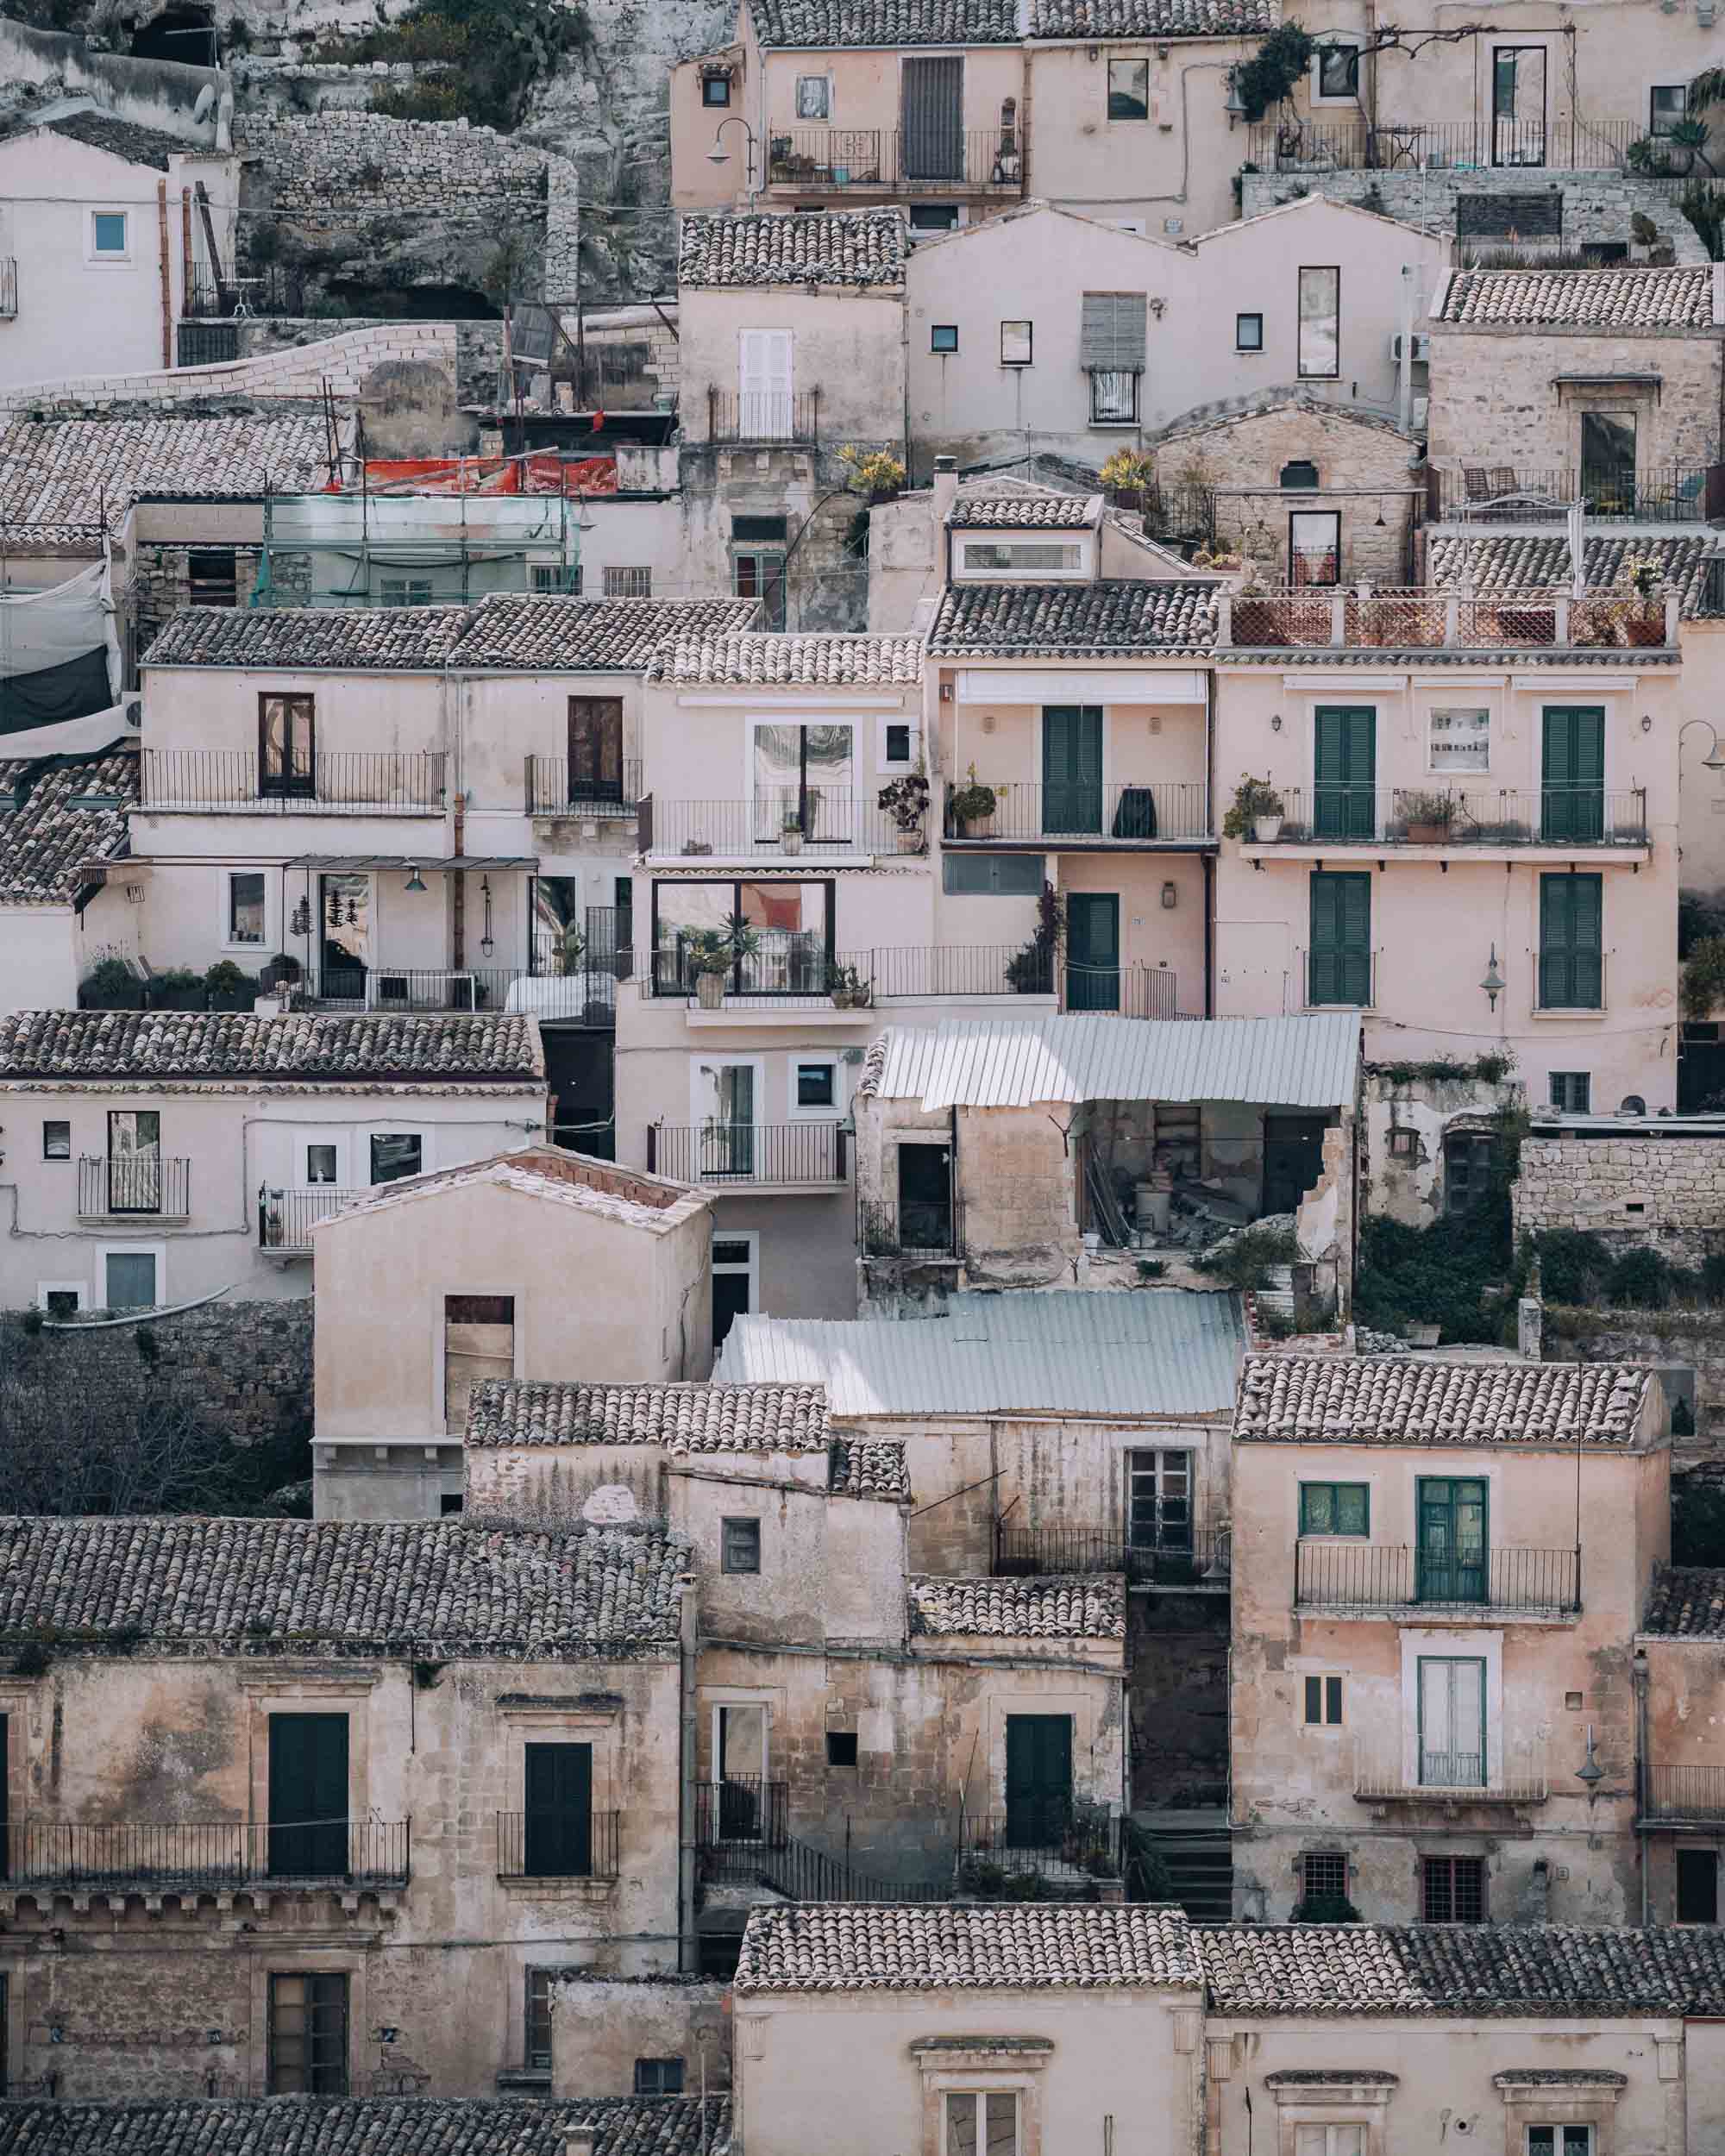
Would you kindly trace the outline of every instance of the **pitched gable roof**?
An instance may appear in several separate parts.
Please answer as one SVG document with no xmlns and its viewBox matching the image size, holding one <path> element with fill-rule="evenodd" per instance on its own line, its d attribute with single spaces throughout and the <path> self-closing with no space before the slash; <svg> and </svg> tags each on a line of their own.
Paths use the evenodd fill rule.
<svg viewBox="0 0 1725 2156">
<path fill-rule="evenodd" d="M 1088 530 L 1100 523 L 1102 510 L 1101 497 L 1061 493 L 1025 482 L 1009 491 L 999 488 L 960 490 L 946 522 L 954 530 Z"/>
<path fill-rule="evenodd" d="M 211 500 L 254 498 L 261 494 L 266 477 L 277 491 L 315 490 L 328 478 L 327 423 L 317 412 L 309 411 L 267 417 L 183 417 L 170 412 L 62 420 L 18 420 L 0 428 L 0 512 L 11 535 L 26 527 L 89 526 L 105 514 L 110 529 L 117 530 L 133 501 L 148 495 Z"/>
<path fill-rule="evenodd" d="M 131 165 L 166 172 L 172 157 L 216 154 L 210 146 L 194 143 L 163 131 L 120 119 L 104 111 L 89 110 L 60 114 L 7 130 L 6 139 L 41 128 L 56 135 L 104 152 Z"/>
<path fill-rule="evenodd" d="M 1275 28 L 1277 19 L 1275 0 L 1031 0 L 1030 34 L 1033 39 L 1090 39 L 1213 37 L 1256 34 Z"/>
<path fill-rule="evenodd" d="M 1559 527 L 1539 533 L 1474 531 L 1461 536 L 1433 532 L 1428 540 L 1427 581 L 1434 589 L 1466 592 L 1486 597 L 1522 590 L 1567 591 L 1572 573 L 1566 530 Z M 1691 617 L 1703 604 L 1707 566 L 1716 535 L 1706 530 L 1629 536 L 1590 530 L 1584 541 L 1584 571 L 1589 590 L 1622 590 L 1617 580 L 1622 562 L 1631 555 L 1657 561 L 1668 584 L 1678 594 L 1682 615 Z"/>
<path fill-rule="evenodd" d="M 1521 1444 L 1629 1449 L 1639 1435 L 1652 1374 L 1635 1366 L 1421 1361 L 1391 1357 L 1339 1357 L 1269 1355 L 1248 1357 L 1242 1368 L 1234 1430 L 1236 1441 L 1459 1445 Z"/>
<path fill-rule="evenodd" d="M 232 2099 L 150 2103 L 77 2103 L 16 2100 L 0 2104 L 0 2156 L 565 2156 L 567 2123 L 593 2125 L 595 2156 L 727 2156 L 732 2112 L 730 2097 L 568 2097 L 555 2102 L 502 2099 Z"/>
<path fill-rule="evenodd" d="M 1003 1902 L 993 1904 L 793 1904 L 756 1908 L 750 1915 L 735 1979 L 738 1993 L 1099 1990 L 1154 1987 L 1196 1988 L 1201 1978 L 1188 1918 L 1173 1906 Z"/>
<path fill-rule="evenodd" d="M 1044 1577 L 914 1576 L 906 1581 L 913 1633 L 932 1636 L 966 1635 L 1013 1638 L 1125 1639 L 1126 1595 L 1124 1575 L 1099 1573 Z"/>
<path fill-rule="evenodd" d="M 385 1077 L 445 1083 L 543 1084 L 543 1063 L 536 1023 L 525 1017 L 444 1017 L 392 1014 L 257 1016 L 242 1012 L 21 1012 L 0 1017 L 0 1080 L 123 1078 L 129 1082 L 247 1079 L 351 1085 Z"/>
<path fill-rule="evenodd" d="M 1503 270 L 1455 273 L 1450 279 L 1437 320 L 1462 326 L 1596 329 L 1619 333 L 1663 328 L 1709 329 L 1715 326 L 1712 267 L 1704 265 L 1676 267 Z"/>
<path fill-rule="evenodd" d="M 1093 657 L 1151 651 L 1195 653 L 1210 649 L 1216 635 L 1215 583 L 1165 581 L 1101 580 L 1077 585 L 995 584 L 950 586 L 943 594 L 927 642 L 931 656 L 957 656 L 970 655 Z"/>
<path fill-rule="evenodd" d="M 474 1386 L 464 1441 L 470 1446 L 559 1446 L 592 1444 L 660 1445 L 674 1453 L 808 1452 L 825 1449 L 829 1438 L 827 1404 L 824 1388 L 812 1385 L 718 1386 L 707 1382 L 614 1384 L 491 1379 Z"/>
<path fill-rule="evenodd" d="M 699 1189 L 549 1144 L 538 1144 L 377 1186 L 371 1193 L 328 1217 L 342 1222 L 436 1198 L 442 1192 L 484 1185 L 530 1197 L 658 1234 L 675 1229 L 694 1214 L 710 1210 L 710 1196 Z"/>
<path fill-rule="evenodd" d="M 413 671 L 447 667 L 471 618 L 472 609 L 459 605 L 347 610 L 310 606 L 252 608 L 186 607 L 167 622 L 142 657 L 145 666 Z"/>
<path fill-rule="evenodd" d="M 857 684 L 910 685 L 920 681 L 923 652 L 921 638 L 913 636 L 842 633 L 792 634 L 762 632 L 692 636 L 677 636 L 661 649 L 652 665 L 649 679 L 676 683 L 833 686 Z"/>
<path fill-rule="evenodd" d="M 688 213 L 682 218 L 678 271 L 679 286 L 706 288 L 820 285 L 865 288 L 902 285 L 907 251 L 907 224 L 904 213 L 893 208 L 865 210 L 738 214 Z"/>
<path fill-rule="evenodd" d="M 1675 1639 L 1712 1641 L 1725 1640 L 1725 1567 L 1667 1567 L 1657 1570 L 1642 1629 L 1646 1633 Z"/>
<path fill-rule="evenodd" d="M 757 601 L 745 599 L 585 599 L 543 594 L 496 594 L 486 597 L 474 611 L 450 662 L 455 668 L 643 671 L 660 646 L 670 639 L 710 638 L 749 630 L 760 611 Z"/>
<path fill-rule="evenodd" d="M 0 761 L 0 906 L 68 904 L 88 881 L 83 871 L 87 865 L 123 858 L 129 846 L 127 808 L 138 799 L 140 760 L 136 750 L 127 747 L 85 757 Z M 85 797 L 96 797 L 100 805 L 78 805 Z M 3 805 L 10 798 L 19 805 Z"/>
<path fill-rule="evenodd" d="M 757 36 L 763 47 L 825 49 L 1013 43 L 1018 41 L 1017 0 L 749 0 Z"/>
</svg>

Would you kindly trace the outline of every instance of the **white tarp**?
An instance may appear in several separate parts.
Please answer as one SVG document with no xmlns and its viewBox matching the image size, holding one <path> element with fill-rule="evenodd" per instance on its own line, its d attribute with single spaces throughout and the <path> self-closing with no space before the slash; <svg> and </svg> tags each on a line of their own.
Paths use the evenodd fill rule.
<svg viewBox="0 0 1725 2156">
<path fill-rule="evenodd" d="M 122 661 L 115 628 L 109 563 L 105 560 L 44 591 L 0 594 L 0 738 L 7 754 L 53 753 L 74 744 L 61 730 L 112 708 L 121 697 Z M 32 749 L 21 749 L 17 743 L 46 732 L 53 737 Z"/>
</svg>

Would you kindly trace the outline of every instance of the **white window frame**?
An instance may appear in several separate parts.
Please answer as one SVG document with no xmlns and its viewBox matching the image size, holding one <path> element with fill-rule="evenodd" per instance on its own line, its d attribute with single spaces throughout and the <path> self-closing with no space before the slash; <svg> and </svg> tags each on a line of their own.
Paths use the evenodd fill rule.
<svg viewBox="0 0 1725 2156">
<path fill-rule="evenodd" d="M 1461 780 L 1488 776 L 1493 769 L 1492 744 L 1496 730 L 1496 715 L 1490 704 L 1459 703 L 1428 705 L 1426 714 L 1426 766 L 1428 774 L 1442 779 Z M 1437 744 L 1433 723 L 1440 714 L 1484 712 L 1485 718 L 1486 761 L 1481 764 L 1439 765 L 1434 760 Z"/>
<path fill-rule="evenodd" d="M 710 1256 L 710 1270 L 714 1276 L 746 1275 L 749 1281 L 749 1314 L 757 1314 L 759 1307 L 760 1253 L 760 1235 L 758 1231 L 732 1231 L 714 1225 L 710 1244 L 720 1241 L 746 1244 L 749 1255 L 745 1263 L 715 1260 Z"/>
<path fill-rule="evenodd" d="M 652 564 L 605 564 L 601 574 L 601 590 L 599 597 L 651 598 L 653 569 Z M 646 578 L 645 591 L 624 591 L 614 592 L 607 588 L 611 579 Z"/>
<path fill-rule="evenodd" d="M 1311 106 L 1318 110 L 1357 110 L 1359 102 L 1357 93 L 1326 94 L 1321 90 L 1321 53 L 1327 47 L 1352 47 L 1356 53 L 1356 70 L 1362 64 L 1358 57 L 1360 38 L 1346 33 L 1326 31 L 1314 39 L 1314 48 L 1309 66 L 1308 97 Z"/>
<path fill-rule="evenodd" d="M 725 1688 L 706 1694 L 709 1706 L 709 1785 L 718 1787 L 721 1780 L 721 1720 L 724 1710 L 743 1708 L 758 1709 L 762 1718 L 762 1781 L 770 1781 L 774 1747 L 774 1697 L 770 1692 Z M 764 1512 L 758 1515 L 737 1510 L 724 1516 L 732 1518 L 761 1517 L 764 1525 Z M 759 1575 L 724 1574 L 724 1577 L 756 1578 Z M 764 1560 L 764 1532 L 762 1550 Z"/>
<path fill-rule="evenodd" d="M 134 224 L 132 210 L 123 206 L 92 205 L 87 208 L 85 231 L 85 265 L 100 268 L 131 268 L 134 265 Z M 120 251 L 97 249 L 96 240 L 97 216 L 120 216 L 124 226 L 125 247 Z"/>
<path fill-rule="evenodd" d="M 832 1050 L 794 1050 L 787 1057 L 786 1077 L 787 1119 L 791 1121 L 829 1122 L 843 1119 L 846 1112 L 843 1057 Z M 831 1106 L 799 1107 L 796 1099 L 798 1066 L 805 1064 L 825 1064 L 833 1073 L 833 1102 Z"/>
<path fill-rule="evenodd" d="M 1590 2120 L 1540 2118 L 1523 2122 L 1521 2151 L 1532 2156 L 1532 2136 L 1537 2131 L 1549 2132 L 1552 2137 L 1553 2156 L 1567 2156 L 1568 2136 L 1578 2131 L 1586 2136 L 1585 2156 L 1598 2156 L 1599 2137 L 1596 2123 Z"/>
<path fill-rule="evenodd" d="M 45 1313 L 49 1308 L 48 1299 L 51 1294 L 71 1294 L 77 1297 L 76 1309 L 81 1313 L 90 1307 L 89 1297 L 90 1292 L 89 1283 L 84 1281 L 48 1280 L 37 1282 L 35 1307 Z"/>
<path fill-rule="evenodd" d="M 831 70 L 821 72 L 800 72 L 795 78 L 793 101 L 794 110 L 793 126 L 832 125 L 836 116 L 836 77 Z M 820 115 L 806 115 L 801 110 L 802 90 L 804 83 L 824 82 L 825 88 L 825 111 Z"/>
<path fill-rule="evenodd" d="M 220 947 L 224 952 L 265 955 L 280 947 L 280 939 L 274 935 L 275 912 L 271 880 L 266 866 L 249 868 L 224 868 L 218 881 L 218 899 L 221 911 L 218 929 Z M 230 887 L 235 877 L 242 874 L 262 875 L 264 887 L 262 932 L 258 942 L 235 941 L 231 935 L 232 908 Z"/>
<path fill-rule="evenodd" d="M 876 747 L 876 772 L 883 776 L 891 777 L 913 772 L 918 767 L 921 751 L 921 730 L 919 716 L 910 712 L 888 712 L 881 715 L 877 722 Z M 896 726 L 906 727 L 909 737 L 909 754 L 903 759 L 891 758 L 888 752 L 888 729 Z"/>
<path fill-rule="evenodd" d="M 756 1131 L 765 1126 L 766 1057 L 760 1054 L 734 1054 L 711 1050 L 691 1054 L 689 1067 L 690 1125 L 693 1131 L 699 1129 L 706 1118 L 702 1075 L 703 1066 L 710 1069 L 720 1067 L 750 1067 L 754 1072 L 754 1111 L 751 1125 Z M 739 1175 L 724 1178 L 726 1182 L 745 1183 L 756 1178 Z"/>
<path fill-rule="evenodd" d="M 314 1135 L 303 1131 L 294 1133 L 293 1143 L 295 1150 L 293 1188 L 299 1189 L 346 1188 L 353 1187 L 348 1179 L 350 1163 L 349 1133 L 345 1130 L 336 1129 Z M 334 1184 L 310 1183 L 305 1152 L 311 1145 L 332 1146 L 336 1153 L 336 1170 Z M 367 1169 L 369 1173 L 369 1142 L 367 1138 Z"/>
<path fill-rule="evenodd" d="M 1075 535 L 997 532 L 967 534 L 961 538 L 953 570 L 954 580 L 990 582 L 1017 577 L 1034 582 L 1082 582 L 1090 581 L 1090 537 L 1086 532 Z M 1076 563 L 1063 568 L 1041 567 L 1016 569 L 988 563 L 971 564 L 971 549 L 1031 545 L 1063 545 L 1075 549 Z"/>
<path fill-rule="evenodd" d="M 992 2096 L 1010 2096 L 1014 2103 L 1014 2138 L 1010 2156 L 1026 2156 L 1026 2090 L 1021 2086 L 995 2084 L 974 2087 L 950 2088 L 941 2090 L 938 2146 L 939 2156 L 947 2156 L 951 2145 L 950 2125 L 952 2109 L 956 2104 L 969 2103 L 975 2107 L 975 2137 L 973 2145 L 979 2156 L 990 2150 L 986 2132 L 986 2100 Z"/>
<path fill-rule="evenodd" d="M 167 1244 L 164 1242 L 116 1241 L 98 1243 L 96 1246 L 96 1278 L 93 1291 L 99 1300 L 95 1307 L 110 1307 L 105 1301 L 107 1263 L 112 1255 L 149 1256 L 154 1258 L 156 1297 L 153 1304 L 146 1306 L 125 1305 L 128 1309 L 163 1308 L 167 1301 L 166 1275 Z"/>
</svg>

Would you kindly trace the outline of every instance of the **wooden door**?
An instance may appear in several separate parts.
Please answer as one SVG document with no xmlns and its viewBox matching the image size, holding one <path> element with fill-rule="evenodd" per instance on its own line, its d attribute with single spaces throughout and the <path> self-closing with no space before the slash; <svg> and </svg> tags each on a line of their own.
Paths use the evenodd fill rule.
<svg viewBox="0 0 1725 2156">
<path fill-rule="evenodd" d="M 339 1877 L 348 1871 L 348 1722 L 346 1714 L 278 1714 L 269 1716 L 268 1808 L 269 1816 L 269 1872 L 275 1877 Z"/>
<path fill-rule="evenodd" d="M 524 1871 L 532 1877 L 581 1877 L 592 1871 L 592 1746 L 588 1743 L 529 1743 L 524 1748 Z"/>
<path fill-rule="evenodd" d="M 1009 1714 L 1007 1719 L 1007 1842 L 1014 1847 L 1039 1847 L 1057 1841 L 1070 1822 L 1072 1802 L 1072 1727 L 1070 1716 Z"/>
</svg>

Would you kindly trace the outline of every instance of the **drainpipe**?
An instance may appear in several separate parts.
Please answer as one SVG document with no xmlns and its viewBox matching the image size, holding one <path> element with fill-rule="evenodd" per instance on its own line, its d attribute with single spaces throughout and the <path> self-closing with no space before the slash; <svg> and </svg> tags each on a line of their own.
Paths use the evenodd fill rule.
<svg viewBox="0 0 1725 2156">
<path fill-rule="evenodd" d="M 1635 1765 L 1635 1812 L 1640 1865 L 1640 1924 L 1644 1928 L 1650 1924 L 1650 1886 L 1648 1867 L 1650 1837 L 1643 1822 L 1647 1814 L 1649 1695 L 1649 1666 L 1645 1648 L 1637 1648 L 1632 1658 L 1631 1674 L 1635 1702 L 1637 1738 Z"/>
<path fill-rule="evenodd" d="M 166 181 L 165 178 L 157 182 L 160 283 L 162 367 L 166 371 L 173 366 L 172 281 L 169 223 L 166 195 Z"/>
<path fill-rule="evenodd" d="M 680 1973 L 696 1974 L 699 1965 L 699 1948 L 695 1927 L 696 1789 L 697 1721 L 696 1693 L 698 1600 L 695 1577 L 687 1573 L 679 1581 L 680 1607 L 679 1669 L 681 1733 L 679 1793 L 678 1960 Z"/>
<path fill-rule="evenodd" d="M 451 926 L 451 962 L 453 970 L 460 970 L 465 966 L 465 874 L 457 872 L 453 879 Z M 454 849 L 455 857 L 458 860 L 464 856 L 465 819 L 467 801 L 465 792 L 458 789 L 454 793 L 452 800 Z"/>
<path fill-rule="evenodd" d="M 1214 982 L 1215 858 L 1207 851 L 1201 856 L 1203 884 L 1203 1015 L 1207 1019 L 1214 1016 Z M 1205 670 L 1207 830 L 1212 824 L 1218 799 L 1215 755 L 1216 673 L 1214 667 Z"/>
</svg>

